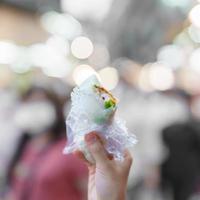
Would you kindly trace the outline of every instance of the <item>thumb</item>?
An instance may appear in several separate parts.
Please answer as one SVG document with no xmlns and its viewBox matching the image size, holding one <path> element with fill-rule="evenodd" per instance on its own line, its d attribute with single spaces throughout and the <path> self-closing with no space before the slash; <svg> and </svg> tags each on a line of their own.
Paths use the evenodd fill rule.
<svg viewBox="0 0 200 200">
<path fill-rule="evenodd" d="M 93 157 L 96 163 L 96 165 L 97 165 L 101 166 L 106 165 L 107 161 L 109 161 L 107 155 L 106 156 L 106 151 L 99 136 L 96 132 L 92 132 L 88 134 L 85 137 L 85 141 L 89 150 Z"/>
</svg>

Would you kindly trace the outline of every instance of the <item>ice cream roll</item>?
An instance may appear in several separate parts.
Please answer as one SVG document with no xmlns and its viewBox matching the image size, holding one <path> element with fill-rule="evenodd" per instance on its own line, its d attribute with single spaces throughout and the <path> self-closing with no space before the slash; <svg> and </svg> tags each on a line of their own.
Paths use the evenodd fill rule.
<svg viewBox="0 0 200 200">
<path fill-rule="evenodd" d="M 101 84 L 95 76 L 92 76 L 84 82 L 79 88 L 82 92 L 83 94 L 82 98 L 84 98 L 82 102 L 84 106 L 84 110 L 88 115 L 93 122 L 100 125 L 102 124 L 109 123 L 111 122 L 115 112 L 117 108 L 117 101 L 115 97 L 108 91 L 103 87 L 102 88 Z"/>
<path fill-rule="evenodd" d="M 84 116 L 86 117 L 82 119 L 81 118 L 80 123 L 82 122 L 82 126 L 84 127 L 84 120 L 86 120 L 89 127 L 89 128 L 93 127 L 97 127 L 99 128 L 94 130 L 99 131 L 101 131 L 106 126 L 112 123 L 116 109 L 117 109 L 117 101 L 115 97 L 107 90 L 103 87 L 102 86 L 100 82 L 97 78 L 96 76 L 91 76 L 79 86 L 76 87 L 73 92 L 72 97 L 72 107 L 77 115 L 78 116 Z M 79 150 L 81 150 L 84 154 L 87 160 L 88 160 L 93 163 L 94 163 L 94 161 L 86 146 L 85 142 L 82 140 L 79 146 Z M 74 137 L 79 137 L 80 133 L 76 132 Z M 89 132 L 87 132 L 83 134 L 87 134 Z"/>
</svg>

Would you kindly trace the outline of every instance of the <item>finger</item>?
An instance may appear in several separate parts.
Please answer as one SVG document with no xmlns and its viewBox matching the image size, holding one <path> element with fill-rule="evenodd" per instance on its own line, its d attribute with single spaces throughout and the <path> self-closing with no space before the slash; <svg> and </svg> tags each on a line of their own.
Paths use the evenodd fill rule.
<svg viewBox="0 0 200 200">
<path fill-rule="evenodd" d="M 107 153 L 107 156 L 109 160 L 113 160 L 114 158 L 113 154 Z"/>
<path fill-rule="evenodd" d="M 87 166 L 91 166 L 90 162 L 86 159 L 83 153 L 84 152 L 79 151 L 81 150 L 75 150 L 77 151 L 73 152 L 73 154 L 84 162 Z"/>
<path fill-rule="evenodd" d="M 109 160 L 107 156 L 106 150 L 105 149 L 102 143 L 100 136 L 95 132 L 92 132 L 90 133 L 85 136 L 85 140 L 88 148 L 94 159 L 96 163 L 96 165 L 102 165 L 100 166 L 106 165 Z"/>
<path fill-rule="evenodd" d="M 79 151 L 81 150 L 75 150 L 77 151 L 73 152 L 73 154 L 83 161 L 87 166 L 88 167 L 89 175 L 91 175 L 95 173 L 95 169 L 94 165 L 91 164 L 85 157 L 83 153 L 84 152 Z"/>
<path fill-rule="evenodd" d="M 124 152 L 124 160 L 123 162 L 124 168 L 125 166 L 128 170 L 131 166 L 133 161 L 133 159 L 130 152 L 126 149 Z"/>
</svg>

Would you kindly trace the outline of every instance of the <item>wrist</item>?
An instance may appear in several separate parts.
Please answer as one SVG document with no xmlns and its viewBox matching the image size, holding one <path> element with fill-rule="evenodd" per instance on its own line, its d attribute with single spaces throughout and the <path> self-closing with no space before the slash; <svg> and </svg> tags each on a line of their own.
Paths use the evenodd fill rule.
<svg viewBox="0 0 200 200">
<path fill-rule="evenodd" d="M 111 196 L 107 199 L 108 198 L 96 198 L 99 200 L 126 200 L 126 192 L 120 192 L 122 193 L 117 193 Z"/>
<path fill-rule="evenodd" d="M 118 197 L 117 196 L 116 200 L 125 200 L 126 198 L 126 193 L 124 192 L 125 193 L 120 193 Z"/>
<path fill-rule="evenodd" d="M 125 200 L 126 198 L 126 191 L 124 190 L 125 191 L 117 192 L 116 193 L 113 197 L 112 200 Z"/>
</svg>

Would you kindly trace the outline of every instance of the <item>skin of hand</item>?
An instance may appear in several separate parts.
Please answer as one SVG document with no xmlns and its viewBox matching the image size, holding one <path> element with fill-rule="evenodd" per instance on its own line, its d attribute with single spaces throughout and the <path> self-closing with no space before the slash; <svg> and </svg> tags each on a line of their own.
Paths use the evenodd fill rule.
<svg viewBox="0 0 200 200">
<path fill-rule="evenodd" d="M 124 153 L 124 161 L 114 161 L 113 156 L 108 154 L 105 149 L 102 140 L 99 135 L 95 132 L 91 132 L 85 136 L 85 141 L 88 148 L 95 161 L 95 164 L 92 164 L 87 161 L 81 151 L 76 151 L 75 154 L 80 158 L 87 164 L 89 171 L 88 195 L 88 200 L 125 200 L 125 196 L 127 184 L 127 180 L 132 162 L 132 158 L 127 150 Z"/>
</svg>

